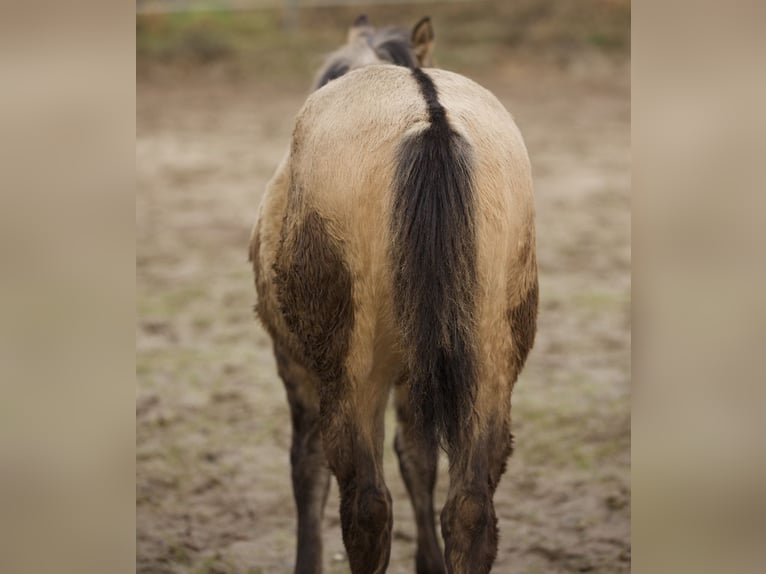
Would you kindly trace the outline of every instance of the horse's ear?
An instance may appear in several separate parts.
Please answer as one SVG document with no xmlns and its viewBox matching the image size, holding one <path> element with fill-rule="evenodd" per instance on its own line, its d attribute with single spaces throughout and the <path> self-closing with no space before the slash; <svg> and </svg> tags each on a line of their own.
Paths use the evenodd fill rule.
<svg viewBox="0 0 766 574">
<path fill-rule="evenodd" d="M 411 39 L 412 46 L 416 57 L 420 66 L 432 66 L 432 53 L 434 45 L 435 34 L 431 22 L 430 17 L 424 17 L 414 26 Z"/>
<path fill-rule="evenodd" d="M 368 18 L 366 14 L 360 14 L 354 21 L 348 32 L 348 42 L 351 43 L 357 38 L 361 35 L 367 33 L 371 30 L 371 26 L 369 22 Z"/>
</svg>

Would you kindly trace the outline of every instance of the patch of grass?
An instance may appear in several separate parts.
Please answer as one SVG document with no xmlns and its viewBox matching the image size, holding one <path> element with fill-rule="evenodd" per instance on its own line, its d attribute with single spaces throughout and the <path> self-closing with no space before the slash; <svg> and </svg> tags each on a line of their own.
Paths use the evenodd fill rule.
<svg viewBox="0 0 766 574">
<path fill-rule="evenodd" d="M 189 566 L 192 562 L 192 557 L 187 547 L 181 542 L 175 542 L 168 549 L 168 558 L 171 562 Z"/>
<path fill-rule="evenodd" d="M 626 48 L 625 42 L 626 38 L 617 34 L 600 32 L 593 32 L 587 38 L 590 43 L 598 48 L 606 50 L 614 50 Z"/>
<path fill-rule="evenodd" d="M 204 300 L 211 296 L 206 289 L 201 286 L 195 285 L 181 286 L 174 289 L 169 289 L 155 290 L 139 299 L 138 315 L 144 318 L 155 316 L 166 317 L 171 317 L 188 309 L 188 307 L 196 302 Z"/>
<path fill-rule="evenodd" d="M 219 556 L 212 556 L 202 561 L 203 562 L 191 571 L 195 574 L 234 574 L 238 572 L 236 566 L 231 562 Z"/>
<path fill-rule="evenodd" d="M 204 11 L 141 15 L 137 16 L 136 27 L 136 39 L 137 51 L 139 55 L 163 59 L 186 58 L 204 63 L 230 56 L 248 49 L 252 41 L 268 42 L 279 28 L 279 22 L 275 21 L 276 13 L 269 11 L 246 12 L 242 13 L 210 10 Z"/>
<path fill-rule="evenodd" d="M 188 371 L 201 361 L 200 354 L 197 350 L 188 348 L 176 347 L 170 347 L 166 348 L 146 350 L 137 353 L 136 370 L 138 379 L 142 379 L 143 375 L 161 374 L 165 376 L 175 376 Z"/>
<path fill-rule="evenodd" d="M 322 53 L 330 50 L 342 42 L 343 38 L 336 29 L 318 30 L 312 27 L 305 32 L 292 33 L 284 29 L 279 12 L 275 10 L 255 10 L 236 12 L 214 11 L 191 13 L 138 15 L 136 22 L 136 39 L 138 67 L 148 63 L 207 65 L 224 62 L 239 71 L 261 77 L 294 76 L 309 77 L 319 63 Z"/>
<path fill-rule="evenodd" d="M 555 55 L 565 51 L 568 56 L 588 47 L 613 53 L 629 51 L 630 42 L 630 0 L 582 0 L 576 3 L 551 0 L 520 0 L 516 2 L 488 1 L 421 5 L 393 5 L 334 7 L 305 7 L 298 10 L 296 21 L 289 25 L 281 9 L 269 8 L 256 10 L 231 12 L 216 10 L 214 4 L 209 10 L 183 13 L 138 15 L 136 22 L 136 44 L 139 65 L 148 62 L 207 64 L 224 61 L 244 72 L 272 77 L 287 76 L 306 78 L 312 75 L 324 55 L 344 42 L 348 26 L 363 9 L 373 24 L 411 26 L 427 12 L 433 19 L 437 36 L 436 58 L 439 66 L 468 73 L 477 68 L 491 69 L 503 58 L 519 56 L 520 49 L 524 49 L 526 56 Z"/>
<path fill-rule="evenodd" d="M 575 449 L 571 454 L 571 459 L 579 470 L 590 470 L 593 466 L 594 462 L 594 458 L 587 453 L 582 449 Z"/>
</svg>

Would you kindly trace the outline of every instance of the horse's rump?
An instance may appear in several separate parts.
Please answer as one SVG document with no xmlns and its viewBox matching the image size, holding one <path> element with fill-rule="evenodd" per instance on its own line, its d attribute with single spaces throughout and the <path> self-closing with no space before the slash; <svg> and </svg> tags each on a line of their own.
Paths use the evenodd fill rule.
<svg viewBox="0 0 766 574">
<path fill-rule="evenodd" d="M 354 328 L 365 340 L 392 342 L 375 348 L 390 361 L 399 361 L 416 376 L 414 398 L 427 409 L 420 413 L 425 425 L 440 429 L 450 441 L 473 406 L 476 379 L 497 378 L 498 373 L 486 371 L 502 355 L 514 355 L 510 329 L 499 324 L 508 321 L 508 312 L 522 301 L 536 279 L 535 265 L 525 253 L 535 254 L 531 181 L 527 152 L 511 117 L 489 92 L 461 76 L 439 70 L 415 71 L 395 66 L 369 66 L 346 74 L 311 95 L 298 116 L 290 153 L 277 189 L 270 189 L 268 201 L 284 210 L 283 217 L 275 213 L 269 243 L 275 251 L 265 254 L 261 267 L 274 267 L 278 244 L 289 249 L 282 257 L 283 268 L 290 265 L 289 246 L 307 244 L 299 236 L 308 216 L 320 221 L 329 243 L 347 268 L 352 284 Z M 334 336 L 334 332 L 312 333 L 315 339 Z M 332 327 L 334 320 L 316 322 Z"/>
</svg>

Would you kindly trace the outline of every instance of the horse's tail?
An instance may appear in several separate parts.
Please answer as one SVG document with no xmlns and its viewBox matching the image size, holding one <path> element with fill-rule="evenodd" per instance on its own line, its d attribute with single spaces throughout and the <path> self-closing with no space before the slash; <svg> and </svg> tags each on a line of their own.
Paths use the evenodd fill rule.
<svg viewBox="0 0 766 574">
<path fill-rule="evenodd" d="M 461 433 L 467 428 L 475 404 L 477 373 L 475 352 L 474 304 L 476 285 L 475 195 L 473 188 L 471 148 L 467 141 L 450 126 L 432 79 L 422 70 L 416 69 L 411 71 L 417 81 L 428 108 L 430 124 L 426 129 L 408 137 L 400 146 L 395 182 L 392 219 L 394 296 L 398 322 L 403 330 L 407 351 L 411 401 L 422 431 L 430 440 L 438 440 L 449 449 L 457 444 Z"/>
</svg>

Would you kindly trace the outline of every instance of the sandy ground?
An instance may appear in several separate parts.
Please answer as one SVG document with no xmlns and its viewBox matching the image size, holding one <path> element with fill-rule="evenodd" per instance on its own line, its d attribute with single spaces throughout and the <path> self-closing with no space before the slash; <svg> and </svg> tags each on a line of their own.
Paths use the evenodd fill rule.
<svg viewBox="0 0 766 574">
<path fill-rule="evenodd" d="M 293 117 L 306 93 L 301 89 L 278 90 L 254 79 L 232 81 L 210 74 L 185 80 L 142 79 L 138 86 L 137 133 L 137 382 L 137 571 L 142 572 L 290 573 L 294 550 L 294 511 L 289 476 L 290 429 L 287 405 L 266 335 L 253 318 L 254 288 L 245 255 L 249 233 L 263 189 L 287 147 Z M 525 136 L 533 163 L 537 201 L 541 307 L 537 344 L 515 391 L 513 412 L 516 451 L 495 497 L 501 535 L 495 573 L 626 572 L 630 571 L 630 137 L 629 71 L 626 65 L 598 63 L 561 72 L 515 64 L 474 78 L 496 93 L 514 115 Z M 389 573 L 414 571 L 414 521 L 391 447 L 385 458 L 387 482 L 394 498 L 394 536 Z M 325 525 L 325 570 L 331 572 L 348 572 L 339 529 L 337 489 L 333 484 Z M 443 458 L 436 500 L 441 505 L 447 485 Z M 391 443 L 393 416 L 389 412 L 387 442 Z"/>
</svg>

